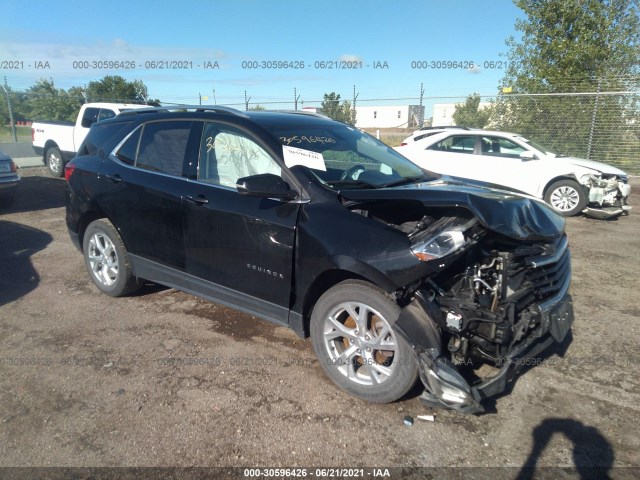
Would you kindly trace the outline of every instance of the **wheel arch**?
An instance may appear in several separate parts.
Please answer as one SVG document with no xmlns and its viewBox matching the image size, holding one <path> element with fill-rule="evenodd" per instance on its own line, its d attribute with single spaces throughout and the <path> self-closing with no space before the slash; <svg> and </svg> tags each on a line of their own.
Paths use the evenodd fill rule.
<svg viewBox="0 0 640 480">
<path fill-rule="evenodd" d="M 546 183 L 542 191 L 542 199 L 545 196 L 550 186 L 559 181 L 566 180 L 574 181 L 575 182 L 582 187 L 582 185 L 579 181 L 575 176 L 576 175 L 569 174 L 565 174 L 567 175 L 560 175 L 553 178 Z"/>
<path fill-rule="evenodd" d="M 105 213 L 98 209 L 93 209 L 85 212 L 81 215 L 77 223 L 77 232 L 80 246 L 82 247 L 84 240 L 84 236 L 86 231 L 88 227 L 93 221 L 103 219 L 109 221 L 113 225 L 115 229 L 119 232 L 119 230 L 108 217 Z M 122 239 L 126 249 L 127 247 L 126 242 Z"/>
<path fill-rule="evenodd" d="M 360 263 L 356 263 L 354 268 L 341 268 L 326 270 L 316 277 L 307 290 L 302 305 L 302 309 L 303 337 L 309 337 L 311 314 L 315 305 L 320 297 L 328 290 L 334 286 L 346 280 L 360 280 L 371 284 L 387 292 L 392 292 L 397 288 L 393 283 L 380 272 L 367 265 L 363 265 L 367 268 L 356 268 Z"/>
</svg>

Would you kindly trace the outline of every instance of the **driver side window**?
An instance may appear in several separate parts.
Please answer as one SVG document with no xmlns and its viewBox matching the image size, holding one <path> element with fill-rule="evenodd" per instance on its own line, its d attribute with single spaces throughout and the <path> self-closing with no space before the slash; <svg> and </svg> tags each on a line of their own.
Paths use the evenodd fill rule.
<svg viewBox="0 0 640 480">
<path fill-rule="evenodd" d="M 281 168 L 273 158 L 259 145 L 240 130 L 224 125 L 212 123 L 206 123 L 202 134 L 198 172 L 198 180 L 213 184 L 235 188 L 238 179 L 247 176 L 269 173 L 281 176 Z"/>
</svg>

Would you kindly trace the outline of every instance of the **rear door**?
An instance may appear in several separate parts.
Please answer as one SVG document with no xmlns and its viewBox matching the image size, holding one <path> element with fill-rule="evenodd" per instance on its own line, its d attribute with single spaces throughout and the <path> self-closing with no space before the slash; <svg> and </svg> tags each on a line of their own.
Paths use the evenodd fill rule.
<svg viewBox="0 0 640 480">
<path fill-rule="evenodd" d="M 116 149 L 115 154 L 105 161 L 101 173 L 101 192 L 99 199 L 102 208 L 119 230 L 130 253 L 163 265 L 185 270 L 185 259 L 182 232 L 181 198 L 189 191 L 187 178 L 188 160 L 197 157 L 197 143 L 202 123 L 185 120 L 149 122 L 139 127 Z"/>
<path fill-rule="evenodd" d="M 295 229 L 299 207 L 299 203 L 239 195 L 235 186 L 239 177 L 268 173 L 287 177 L 273 152 L 248 132 L 224 123 L 207 122 L 204 126 L 199 149 L 199 158 L 195 181 L 190 182 L 182 203 L 187 272 L 206 282 L 200 287 L 212 289 L 211 294 L 224 302 L 242 305 L 244 310 L 260 312 L 286 323 L 291 298 Z"/>
<path fill-rule="evenodd" d="M 473 156 L 477 140 L 476 135 L 462 134 L 460 135 L 451 135 L 437 142 L 426 149 L 424 157 L 425 161 L 419 165 L 429 170 L 442 174 L 468 178 L 478 179 L 479 171 L 478 165 L 474 162 Z"/>
</svg>

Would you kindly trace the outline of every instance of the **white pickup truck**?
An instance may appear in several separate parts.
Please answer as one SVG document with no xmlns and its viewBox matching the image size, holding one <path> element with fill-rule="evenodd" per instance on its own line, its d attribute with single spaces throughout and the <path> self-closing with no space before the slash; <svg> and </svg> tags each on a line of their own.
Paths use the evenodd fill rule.
<svg viewBox="0 0 640 480">
<path fill-rule="evenodd" d="M 37 155 L 42 155 L 43 162 L 53 176 L 58 177 L 64 175 L 64 167 L 66 162 L 73 158 L 86 136 L 92 124 L 115 116 L 122 111 L 132 109 L 147 108 L 147 105 L 108 103 L 90 103 L 82 105 L 75 123 L 67 122 L 37 122 L 32 124 L 32 137 L 33 147 Z"/>
</svg>

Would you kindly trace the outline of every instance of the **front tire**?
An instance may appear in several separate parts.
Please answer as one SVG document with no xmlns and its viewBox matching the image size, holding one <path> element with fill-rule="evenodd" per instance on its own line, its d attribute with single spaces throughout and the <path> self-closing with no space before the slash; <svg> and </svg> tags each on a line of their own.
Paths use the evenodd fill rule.
<svg viewBox="0 0 640 480">
<path fill-rule="evenodd" d="M 568 217 L 576 215 L 586 207 L 588 200 L 586 193 L 580 184 L 572 180 L 560 180 L 550 185 L 546 191 L 543 199 L 556 211 L 564 216 Z"/>
<path fill-rule="evenodd" d="M 365 281 L 344 281 L 330 289 L 321 296 L 313 309 L 310 328 L 313 347 L 323 369 L 329 378 L 342 389 L 354 396 L 374 403 L 389 403 L 401 398 L 413 387 L 418 377 L 418 368 L 410 347 L 391 327 L 400 314 L 400 308 L 381 290 Z"/>
<path fill-rule="evenodd" d="M 83 250 L 86 267 L 93 282 L 102 292 L 115 297 L 126 295 L 136 290 L 141 286 L 141 282 L 133 276 L 127 252 L 120 236 L 111 223 L 105 219 L 100 219 L 92 222 L 85 231 L 83 242 Z"/>
<path fill-rule="evenodd" d="M 64 174 L 64 161 L 62 155 L 60 151 L 57 147 L 49 147 L 47 150 L 45 155 L 46 163 L 49 173 L 54 177 L 62 177 Z"/>
</svg>

